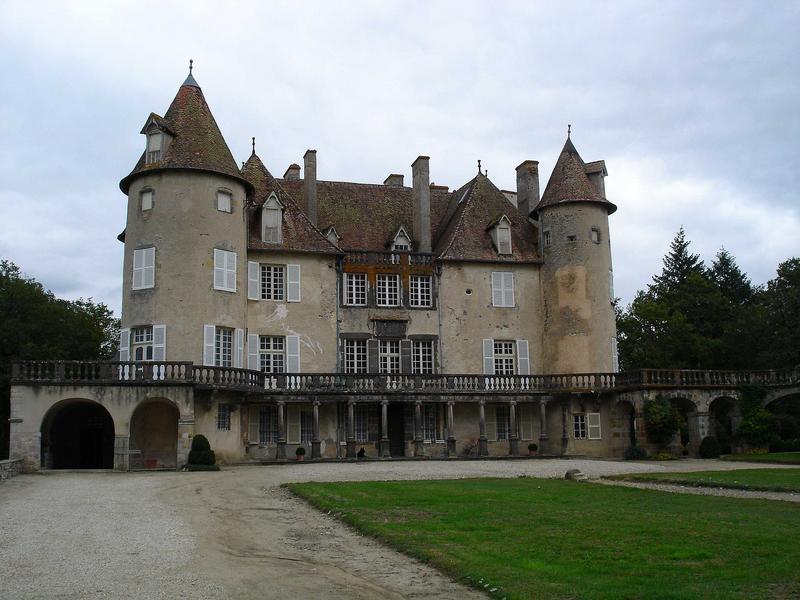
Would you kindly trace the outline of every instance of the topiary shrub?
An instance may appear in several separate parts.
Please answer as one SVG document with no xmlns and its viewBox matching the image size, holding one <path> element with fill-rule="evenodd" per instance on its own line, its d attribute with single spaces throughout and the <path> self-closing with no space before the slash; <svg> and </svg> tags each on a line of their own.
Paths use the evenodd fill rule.
<svg viewBox="0 0 800 600">
<path fill-rule="evenodd" d="M 707 436 L 701 442 L 699 450 L 699 455 L 703 458 L 717 458 L 720 456 L 721 452 L 720 444 L 716 438 L 712 436 Z"/>
<path fill-rule="evenodd" d="M 535 443 L 529 443 L 527 446 L 528 451 L 531 453 L 536 452 L 538 449 L 538 445 Z"/>
<path fill-rule="evenodd" d="M 296 450 L 295 452 L 296 456 L 304 456 L 306 453 L 306 451 L 304 447 L 303 446 L 299 446 Z"/>
<path fill-rule="evenodd" d="M 211 448 L 207 438 L 201 434 L 193 437 L 192 443 L 188 459 L 188 466 L 214 466 L 216 461 L 214 452 Z"/>
<path fill-rule="evenodd" d="M 645 427 L 648 439 L 654 443 L 662 447 L 667 445 L 673 438 L 675 434 L 679 429 L 679 423 L 672 406 L 669 400 L 660 395 L 653 399 L 645 401 L 644 408 Z"/>
<path fill-rule="evenodd" d="M 627 460 L 643 460 L 648 458 L 648 453 L 646 449 L 640 446 L 636 445 L 632 445 L 626 449 L 624 453 L 624 458 Z"/>
</svg>

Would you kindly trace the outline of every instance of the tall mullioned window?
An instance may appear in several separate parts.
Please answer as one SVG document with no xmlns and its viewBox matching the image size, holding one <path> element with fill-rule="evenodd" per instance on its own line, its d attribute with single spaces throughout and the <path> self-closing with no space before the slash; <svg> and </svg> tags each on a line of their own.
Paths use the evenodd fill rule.
<svg viewBox="0 0 800 600">
<path fill-rule="evenodd" d="M 367 302 L 367 275 L 364 273 L 345 273 L 345 304 L 349 306 L 366 306 Z"/>
<path fill-rule="evenodd" d="M 229 431 L 231 428 L 231 404 L 220 403 L 217 407 L 217 430 L 224 431 Z"/>
<path fill-rule="evenodd" d="M 410 306 L 415 307 L 432 307 L 432 280 L 431 276 L 412 275 L 409 278 L 409 296 Z"/>
<path fill-rule="evenodd" d="M 510 408 L 506 405 L 497 405 L 495 408 L 496 430 L 496 440 L 507 440 L 510 436 Z"/>
<path fill-rule="evenodd" d="M 426 340 L 416 341 L 412 341 L 412 374 L 432 374 L 434 371 L 434 340 Z"/>
<path fill-rule="evenodd" d="M 497 375 L 511 375 L 515 374 L 515 365 L 516 361 L 515 350 L 515 342 L 511 341 L 504 341 L 494 340 L 494 373 Z"/>
<path fill-rule="evenodd" d="M 281 373 L 285 372 L 285 337 L 279 336 L 259 336 L 259 366 L 261 371 L 265 373 Z"/>
<path fill-rule="evenodd" d="M 367 341 L 358 339 L 344 339 L 344 373 L 367 373 Z"/>
<path fill-rule="evenodd" d="M 285 267 L 280 265 L 273 265 L 261 264 L 261 275 L 260 279 L 261 291 L 261 299 L 270 300 L 283 301 L 285 296 Z"/>
<path fill-rule="evenodd" d="M 400 275 L 382 274 L 378 274 L 376 278 L 377 296 L 377 305 L 383 307 L 394 307 L 400 305 Z"/>
<path fill-rule="evenodd" d="M 153 330 L 152 326 L 145 326 L 143 327 L 136 327 L 131 329 L 131 346 L 134 361 L 149 361 L 153 360 Z"/>
<path fill-rule="evenodd" d="M 379 373 L 386 374 L 401 373 L 400 340 L 379 340 Z"/>
<path fill-rule="evenodd" d="M 233 329 L 220 327 L 217 327 L 215 334 L 215 365 L 221 367 L 231 367 L 233 362 Z"/>
<path fill-rule="evenodd" d="M 261 406 L 259 410 L 259 444 L 273 444 L 277 443 L 278 437 L 277 410 L 275 406 L 268 405 L 266 406 Z"/>
</svg>

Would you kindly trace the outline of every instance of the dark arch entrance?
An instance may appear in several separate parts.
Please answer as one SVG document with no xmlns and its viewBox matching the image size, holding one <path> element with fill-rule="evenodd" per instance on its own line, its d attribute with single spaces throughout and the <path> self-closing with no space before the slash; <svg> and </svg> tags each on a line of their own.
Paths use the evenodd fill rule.
<svg viewBox="0 0 800 600">
<path fill-rule="evenodd" d="M 733 398 L 727 397 L 717 397 L 709 404 L 709 435 L 715 437 L 719 443 L 722 454 L 727 454 L 733 452 L 733 444 L 734 434 L 741 419 L 737 403 Z"/>
<path fill-rule="evenodd" d="M 98 403 L 85 400 L 73 400 L 54 407 L 47 414 L 41 427 L 42 441 L 42 468 L 63 469 L 113 469 L 114 431 L 114 423 L 108 411 Z"/>
<path fill-rule="evenodd" d="M 139 405 L 134 412 L 131 419 L 130 434 L 131 468 L 177 468 L 177 446 L 179 411 L 172 403 L 166 400 L 148 400 Z"/>
</svg>

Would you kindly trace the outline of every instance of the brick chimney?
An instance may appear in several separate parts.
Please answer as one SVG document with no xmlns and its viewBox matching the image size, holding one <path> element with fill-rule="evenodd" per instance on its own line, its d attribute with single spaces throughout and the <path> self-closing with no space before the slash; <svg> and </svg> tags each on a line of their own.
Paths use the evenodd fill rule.
<svg viewBox="0 0 800 600">
<path fill-rule="evenodd" d="M 304 170 L 303 185 L 306 211 L 306 215 L 313 225 L 317 227 L 317 173 L 316 150 L 308 149 L 304 155 Z"/>
<path fill-rule="evenodd" d="M 283 177 L 284 179 L 289 180 L 300 180 L 300 167 L 297 163 L 292 163 L 287 169 Z"/>
<path fill-rule="evenodd" d="M 526 160 L 516 167 L 517 179 L 517 205 L 520 212 L 527 218 L 540 200 L 539 189 L 538 161 L 530 160 Z"/>
<path fill-rule="evenodd" d="M 384 185 L 402 187 L 404 184 L 404 175 L 400 174 L 396 174 L 392 173 L 383 181 Z"/>
<path fill-rule="evenodd" d="M 412 164 L 413 207 L 414 221 L 414 233 L 417 243 L 417 252 L 431 252 L 431 222 L 429 156 L 419 156 Z"/>
</svg>

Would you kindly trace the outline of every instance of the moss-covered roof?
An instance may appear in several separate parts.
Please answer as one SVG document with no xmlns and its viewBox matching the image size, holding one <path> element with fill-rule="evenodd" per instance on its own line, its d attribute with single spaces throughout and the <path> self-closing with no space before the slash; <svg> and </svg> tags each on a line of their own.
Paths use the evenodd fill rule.
<svg viewBox="0 0 800 600">
<path fill-rule="evenodd" d="M 193 78 L 182 85 L 163 118 L 151 113 L 155 121 L 166 125 L 165 130 L 173 136 L 168 148 L 159 161 L 145 164 L 145 151 L 142 155 L 131 173 L 120 181 L 120 189 L 126 194 L 132 180 L 138 175 L 146 173 L 171 169 L 190 170 L 199 170 L 224 175 L 243 182 L 250 192 L 250 185 L 243 180 L 233 156 L 220 131 L 201 90 Z"/>
<path fill-rule="evenodd" d="M 247 211 L 248 245 L 250 249 L 277 251 L 290 251 L 335 254 L 341 252 L 309 220 L 291 196 L 270 173 L 254 151 L 242 169 L 242 174 L 255 188 Z M 279 244 L 263 242 L 261 236 L 261 207 L 273 192 L 283 206 L 282 240 Z"/>
</svg>

